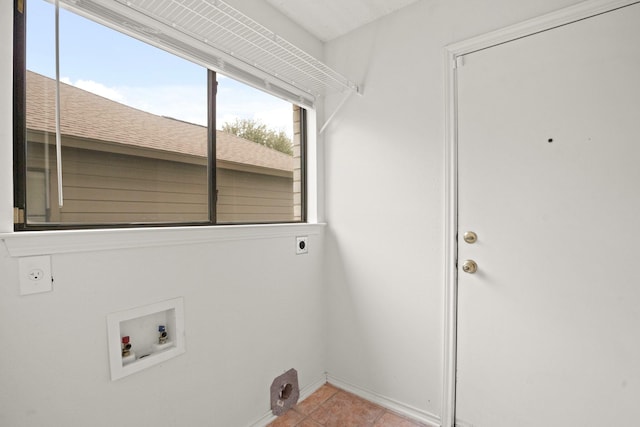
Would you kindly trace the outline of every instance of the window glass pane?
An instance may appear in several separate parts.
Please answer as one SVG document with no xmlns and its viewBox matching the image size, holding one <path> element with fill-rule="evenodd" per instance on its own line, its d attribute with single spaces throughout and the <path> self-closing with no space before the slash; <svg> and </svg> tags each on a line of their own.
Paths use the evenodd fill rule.
<svg viewBox="0 0 640 427">
<path fill-rule="evenodd" d="M 46 0 L 27 0 L 26 77 L 26 226 L 96 226 L 114 224 L 200 223 L 208 224 L 292 222 L 304 220 L 303 125 L 304 111 L 297 106 L 218 73 L 217 97 L 208 100 L 208 77 L 215 74 L 203 67 L 60 8 L 60 112 L 61 157 L 56 152 L 56 110 L 55 7 Z M 214 107 L 217 115 L 215 132 L 208 132 L 209 108 Z M 61 162 L 63 205 L 59 204 L 58 162 Z M 212 154 L 209 148 L 214 142 L 216 150 Z"/>
<path fill-rule="evenodd" d="M 27 170 L 27 185 L 30 190 L 29 194 L 30 200 L 27 201 L 30 207 L 30 216 L 34 221 L 43 222 L 47 221 L 48 215 L 48 210 L 49 202 L 46 190 L 47 188 L 47 171 L 35 170 Z"/>
<path fill-rule="evenodd" d="M 216 114 L 217 135 L 216 140 L 217 174 L 217 223 L 237 223 L 290 222 L 303 220 L 301 190 L 300 107 L 287 102 L 227 77 L 218 74 L 218 84 Z"/>
<path fill-rule="evenodd" d="M 28 0 L 27 5 L 27 74 L 26 78 L 27 170 L 40 172 L 27 180 L 27 224 L 68 224 L 173 223 L 209 221 L 207 114 L 207 69 L 61 9 L 60 14 L 60 74 L 62 162 L 64 205 L 59 207 L 55 144 L 55 74 L 54 7 L 44 0 Z"/>
</svg>

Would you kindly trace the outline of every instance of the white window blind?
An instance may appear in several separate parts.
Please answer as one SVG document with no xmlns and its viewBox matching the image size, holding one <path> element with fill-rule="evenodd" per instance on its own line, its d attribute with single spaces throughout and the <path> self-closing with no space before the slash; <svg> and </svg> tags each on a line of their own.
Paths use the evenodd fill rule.
<svg viewBox="0 0 640 427">
<path fill-rule="evenodd" d="M 226 75 L 302 106 L 313 107 L 317 99 L 330 93 L 359 92 L 358 85 L 237 10 L 220 0 L 60 0 L 62 5 L 75 12 Z"/>
</svg>

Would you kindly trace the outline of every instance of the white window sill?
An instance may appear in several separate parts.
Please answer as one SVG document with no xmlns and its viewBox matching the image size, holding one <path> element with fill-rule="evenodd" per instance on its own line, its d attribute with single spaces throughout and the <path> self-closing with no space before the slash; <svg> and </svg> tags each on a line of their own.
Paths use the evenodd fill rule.
<svg viewBox="0 0 640 427">
<path fill-rule="evenodd" d="M 325 224 L 303 224 L 249 225 L 239 225 L 203 227 L 143 228 L 131 229 L 70 230 L 0 233 L 0 239 L 11 257 L 17 257 L 119 249 L 195 244 L 211 242 L 244 240 L 320 234 Z"/>
</svg>

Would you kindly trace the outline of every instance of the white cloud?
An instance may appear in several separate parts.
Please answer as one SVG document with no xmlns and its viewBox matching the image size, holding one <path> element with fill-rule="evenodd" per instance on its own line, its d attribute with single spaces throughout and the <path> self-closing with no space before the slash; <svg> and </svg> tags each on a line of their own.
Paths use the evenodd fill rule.
<svg viewBox="0 0 640 427">
<path fill-rule="evenodd" d="M 257 111 L 254 115 L 254 119 L 260 120 L 263 123 L 268 124 L 269 127 L 276 130 L 283 130 L 291 138 L 293 134 L 293 113 L 291 105 L 278 108 L 270 109 L 264 109 Z"/>
<path fill-rule="evenodd" d="M 283 130 L 291 138 L 293 134 L 292 108 L 291 104 L 278 98 L 244 85 L 237 84 L 220 85 L 218 89 L 217 105 L 218 129 L 226 122 L 232 122 L 236 119 L 248 119 L 259 120 L 270 128 L 276 130 Z"/>
<path fill-rule="evenodd" d="M 165 116 L 197 124 L 206 125 L 207 117 L 206 88 L 186 85 L 182 86 L 136 87 L 110 87 L 92 80 L 79 79 L 74 82 L 69 77 L 62 77 L 61 81 L 92 93 L 132 107 L 158 115 Z"/>
<path fill-rule="evenodd" d="M 120 92 L 117 88 L 111 88 L 99 83 L 92 80 L 85 80 L 79 79 L 73 82 L 67 77 L 63 77 L 65 78 L 61 78 L 61 82 L 66 83 L 87 91 L 95 94 L 112 100 L 118 102 L 125 103 L 125 98 L 124 94 Z"/>
<path fill-rule="evenodd" d="M 226 113 L 228 114 L 218 114 L 216 124 L 217 129 L 221 129 L 223 124 L 228 123 L 232 123 L 239 119 L 243 118 L 237 115 L 233 114 Z"/>
<path fill-rule="evenodd" d="M 224 110 L 218 112 L 216 125 L 218 129 L 221 129 L 224 123 L 232 123 L 239 119 L 250 119 L 259 121 L 264 124 L 269 128 L 278 131 L 283 130 L 291 139 L 293 136 L 293 117 L 291 108 L 283 108 L 270 110 L 264 108 L 257 112 L 249 108 L 245 109 L 237 108 L 227 110 L 219 104 L 218 109 Z"/>
<path fill-rule="evenodd" d="M 124 87 L 120 90 L 126 94 L 126 99 L 125 104 L 155 114 L 170 117 L 181 120 L 202 125 L 207 125 L 207 100 L 206 87 L 183 85 L 177 85 L 175 86 L 164 86 L 143 88 L 139 87 Z"/>
<path fill-rule="evenodd" d="M 150 87 L 117 86 L 111 87 L 95 81 L 79 79 L 74 82 L 69 77 L 63 77 L 60 82 L 66 83 L 123 104 L 158 115 L 170 117 L 192 123 L 203 125 L 207 125 L 207 98 L 206 87 L 195 85 L 170 85 Z M 221 128 L 225 122 L 232 122 L 238 119 L 251 119 L 258 120 L 275 130 L 283 130 L 291 138 L 293 134 L 292 112 L 291 104 L 260 91 L 236 83 L 231 85 L 220 85 L 218 92 L 217 107 L 217 127 Z"/>
</svg>

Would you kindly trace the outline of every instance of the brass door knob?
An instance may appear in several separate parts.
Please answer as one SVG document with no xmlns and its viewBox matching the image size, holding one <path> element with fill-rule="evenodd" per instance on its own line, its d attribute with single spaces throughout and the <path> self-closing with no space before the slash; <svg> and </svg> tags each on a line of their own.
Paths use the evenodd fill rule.
<svg viewBox="0 0 640 427">
<path fill-rule="evenodd" d="M 471 260 L 465 260 L 462 265 L 462 270 L 466 273 L 473 274 L 477 272 L 478 267 L 475 261 Z"/>
</svg>

